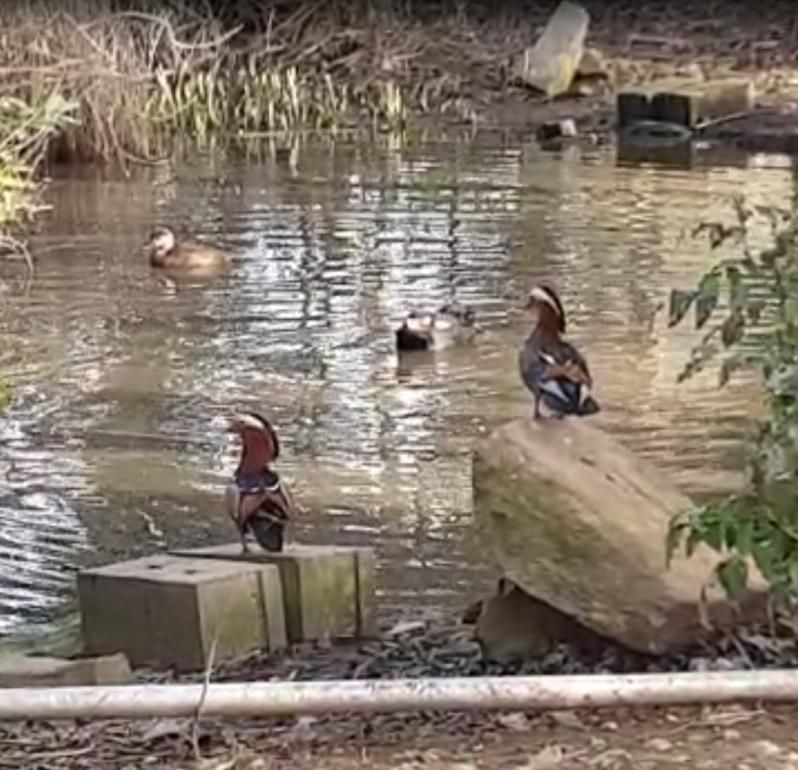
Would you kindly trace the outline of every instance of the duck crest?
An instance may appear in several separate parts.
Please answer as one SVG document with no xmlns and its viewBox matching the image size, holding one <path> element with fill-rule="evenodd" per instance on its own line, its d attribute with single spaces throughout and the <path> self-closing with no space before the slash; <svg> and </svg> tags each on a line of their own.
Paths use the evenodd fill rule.
<svg viewBox="0 0 798 770">
<path fill-rule="evenodd" d="M 243 463 L 248 450 L 263 456 L 263 464 L 266 465 L 279 458 L 280 450 L 280 444 L 276 432 L 270 422 L 257 412 L 248 412 L 242 414 L 244 425 L 242 433 L 242 446 L 241 463 Z"/>
</svg>

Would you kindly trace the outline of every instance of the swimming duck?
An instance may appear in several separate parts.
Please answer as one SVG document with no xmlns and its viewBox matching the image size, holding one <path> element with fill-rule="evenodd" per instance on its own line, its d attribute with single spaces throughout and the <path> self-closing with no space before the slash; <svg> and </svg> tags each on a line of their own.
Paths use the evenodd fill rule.
<svg viewBox="0 0 798 770">
<path fill-rule="evenodd" d="M 167 227 L 157 227 L 152 231 L 148 244 L 150 266 L 157 268 L 188 271 L 217 271 L 228 267 L 233 260 L 232 256 L 211 245 L 190 241 L 184 241 L 178 242 L 173 231 Z"/>
<path fill-rule="evenodd" d="M 243 553 L 250 551 L 245 538 L 250 530 L 261 547 L 269 552 L 281 552 L 283 547 L 283 534 L 285 526 L 294 513 L 294 506 L 290 493 L 270 464 L 279 457 L 280 445 L 274 428 L 262 415 L 253 412 L 234 415 L 229 430 L 241 437 L 242 449 L 239 463 L 232 482 L 226 490 L 227 513 L 233 519 L 239 532 Z"/>
<path fill-rule="evenodd" d="M 565 312 L 557 293 L 550 286 L 542 285 L 532 288 L 526 307 L 537 311 L 537 324 L 519 352 L 519 367 L 522 380 L 533 393 L 535 400 L 535 419 L 541 417 L 541 404 L 546 407 L 553 417 L 561 418 L 567 415 L 587 416 L 598 412 L 601 408 L 591 394 L 592 380 L 586 360 L 572 345 L 561 338 L 566 326 Z"/>
<path fill-rule="evenodd" d="M 474 311 L 457 303 L 449 303 L 440 307 L 437 312 L 421 314 L 414 311 L 408 314 L 403 323 L 395 333 L 397 350 L 404 351 L 439 350 L 454 344 L 469 341 L 477 331 L 475 315 Z"/>
</svg>

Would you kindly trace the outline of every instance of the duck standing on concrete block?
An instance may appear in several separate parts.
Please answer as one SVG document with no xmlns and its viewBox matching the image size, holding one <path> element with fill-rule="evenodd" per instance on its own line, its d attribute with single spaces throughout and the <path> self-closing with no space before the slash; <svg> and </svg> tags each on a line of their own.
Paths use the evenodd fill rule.
<svg viewBox="0 0 798 770">
<path fill-rule="evenodd" d="M 568 415 L 586 416 L 599 412 L 600 406 L 591 394 L 592 380 L 586 360 L 574 346 L 562 339 L 566 326 L 565 312 L 558 296 L 550 286 L 541 285 L 532 288 L 526 306 L 537 313 L 537 324 L 519 352 L 519 368 L 523 382 L 533 393 L 535 400 L 535 419 L 541 418 L 541 404 L 548 412 L 547 416 L 561 418 Z"/>
<path fill-rule="evenodd" d="M 230 425 L 230 431 L 238 435 L 242 442 L 241 456 L 232 483 L 228 485 L 226 492 L 227 512 L 238 528 L 243 552 L 249 552 L 246 537 L 248 531 L 252 532 L 259 545 L 266 551 L 282 552 L 284 527 L 295 512 L 294 505 L 287 487 L 282 483 L 277 473 L 270 468 L 271 463 L 278 458 L 280 450 L 279 440 L 273 426 L 262 416 L 254 412 L 234 415 Z"/>
<path fill-rule="evenodd" d="M 478 331 L 474 311 L 457 303 L 450 303 L 442 306 L 437 312 L 421 314 L 414 311 L 409 314 L 395 333 L 397 350 L 401 352 L 439 350 L 453 345 L 470 341 Z"/>
</svg>

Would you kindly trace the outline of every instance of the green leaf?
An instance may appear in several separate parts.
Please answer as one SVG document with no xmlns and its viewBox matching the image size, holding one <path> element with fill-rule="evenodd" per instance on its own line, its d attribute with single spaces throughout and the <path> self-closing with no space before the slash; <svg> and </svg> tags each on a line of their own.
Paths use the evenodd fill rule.
<svg viewBox="0 0 798 770">
<path fill-rule="evenodd" d="M 747 313 L 750 321 L 755 324 L 759 322 L 764 306 L 764 302 L 760 300 L 748 302 L 747 309 Z"/>
<path fill-rule="evenodd" d="M 735 344 L 740 342 L 743 337 L 745 326 L 745 317 L 741 311 L 737 310 L 727 317 L 724 321 L 721 327 L 721 339 L 724 346 L 728 348 Z"/>
<path fill-rule="evenodd" d="M 695 237 L 706 232 L 711 250 L 715 250 L 728 239 L 734 236 L 741 237 L 744 233 L 744 229 L 740 226 L 734 226 L 728 227 L 718 222 L 702 222 L 692 231 L 692 236 Z"/>
<path fill-rule="evenodd" d="M 696 312 L 696 329 L 701 329 L 709 319 L 718 304 L 721 285 L 719 276 L 715 272 L 710 272 L 703 277 L 698 288 L 698 295 L 695 300 Z"/>
<path fill-rule="evenodd" d="M 771 545 L 768 541 L 760 541 L 753 544 L 751 552 L 757 567 L 767 581 L 770 582 L 774 579 L 776 572 L 776 560 Z"/>
<path fill-rule="evenodd" d="M 4 380 L 0 379 L 0 410 L 3 410 L 10 403 L 12 396 L 12 392 L 10 386 Z"/>
<path fill-rule="evenodd" d="M 732 311 L 742 310 L 745 305 L 747 297 L 747 287 L 743 280 L 743 275 L 738 267 L 732 265 L 726 267 L 726 276 L 729 286 L 729 305 Z"/>
<path fill-rule="evenodd" d="M 670 297 L 668 326 L 672 327 L 678 324 L 683 318 L 689 310 L 697 295 L 697 291 L 686 291 L 675 289 L 671 291 Z"/>
<path fill-rule="evenodd" d="M 732 373 L 736 367 L 735 367 L 733 359 L 726 359 L 721 364 L 719 369 L 718 384 L 718 388 L 723 388 L 728 382 Z"/>
<path fill-rule="evenodd" d="M 751 553 L 754 537 L 754 522 L 748 518 L 739 520 L 736 528 L 734 549 L 742 556 L 747 556 Z"/>
<path fill-rule="evenodd" d="M 735 599 L 739 598 L 747 586 L 748 574 L 748 568 L 745 560 L 738 556 L 733 556 L 717 566 L 715 571 L 720 582 L 726 593 L 730 598 Z"/>
</svg>

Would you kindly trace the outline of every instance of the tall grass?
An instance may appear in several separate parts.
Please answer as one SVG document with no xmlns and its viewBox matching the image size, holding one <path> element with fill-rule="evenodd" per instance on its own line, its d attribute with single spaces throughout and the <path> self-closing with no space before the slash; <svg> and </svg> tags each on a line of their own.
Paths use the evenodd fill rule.
<svg viewBox="0 0 798 770">
<path fill-rule="evenodd" d="M 463 87 L 479 76 L 498 80 L 509 47 L 507 36 L 489 46 L 475 41 L 473 31 L 444 18 L 432 23 L 394 9 L 376 11 L 360 2 L 360 16 L 346 2 L 251 2 L 200 4 L 173 5 L 165 0 L 32 0 L 4 9 L 0 40 L 0 95 L 11 95 L 33 104 L 55 89 L 66 101 L 77 104 L 77 123 L 61 133 L 52 148 L 56 158 L 74 160 L 115 159 L 155 159 L 170 151 L 175 139 L 203 142 L 212 136 L 247 136 L 309 128 L 348 127 L 364 123 L 386 128 L 404 125 L 409 110 L 440 110 L 468 120 L 474 116 Z"/>
<path fill-rule="evenodd" d="M 14 235 L 15 229 L 38 210 L 38 185 L 35 176 L 48 151 L 50 141 L 68 126 L 75 123 L 76 103 L 67 101 L 56 89 L 48 93 L 40 92 L 37 100 L 26 101 L 17 97 L 8 95 L 0 96 L 0 252 L 22 256 L 30 264 L 30 260 L 24 243 Z M 0 384 L 0 405 L 4 399 Z"/>
<path fill-rule="evenodd" d="M 305 128 L 332 127 L 367 115 L 374 123 L 401 124 L 405 111 L 401 90 L 390 78 L 370 77 L 360 83 L 322 66 L 313 58 L 318 48 L 329 44 L 330 40 L 292 42 L 303 20 L 299 16 L 271 26 L 264 34 L 244 30 L 244 25 L 224 26 L 207 10 L 203 13 L 166 7 L 163 3 L 139 4 L 136 10 L 120 10 L 115 2 L 40 0 L 6 10 L 0 35 L 0 92 L 33 104 L 55 89 L 66 102 L 77 104 L 77 123 L 62 132 L 52 148 L 56 158 L 75 160 L 153 158 L 167 151 L 176 137 L 201 142 L 212 135 L 242 135 Z"/>
</svg>

